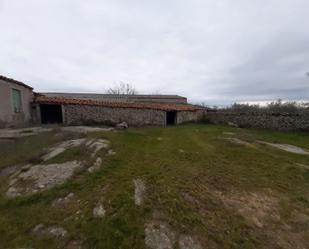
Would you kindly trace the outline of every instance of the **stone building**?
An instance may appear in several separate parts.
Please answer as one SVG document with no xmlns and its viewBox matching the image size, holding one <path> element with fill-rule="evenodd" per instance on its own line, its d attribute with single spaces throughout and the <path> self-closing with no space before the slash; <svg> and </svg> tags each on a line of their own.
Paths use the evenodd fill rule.
<svg viewBox="0 0 309 249">
<path fill-rule="evenodd" d="M 152 125 L 163 126 L 197 121 L 198 117 L 198 111 L 195 106 L 189 105 L 168 103 L 138 102 L 107 102 L 88 99 L 78 99 L 59 97 L 49 97 L 45 95 L 37 95 L 34 99 L 33 105 L 37 108 L 37 112 L 40 116 L 37 118 L 43 123 L 62 123 L 68 125 L 97 124 L 115 125 L 116 123 L 126 122 L 131 126 L 137 126 Z"/>
<path fill-rule="evenodd" d="M 5 77 L 0 75 L 0 127 L 19 126 L 23 126 L 28 124 L 32 121 L 31 108 L 31 103 L 33 99 L 33 88 L 23 83 L 16 80 Z"/>
<path fill-rule="evenodd" d="M 21 82 L 1 76 L 0 77 L 0 124 L 2 127 L 25 126 L 31 122 L 34 124 L 48 124 L 55 123 L 67 125 L 89 125 L 93 124 L 114 125 L 122 122 L 126 122 L 131 126 L 139 126 L 150 125 L 163 126 L 188 122 L 194 122 L 198 120 L 198 109 L 191 105 L 187 104 L 187 98 L 175 95 L 122 95 L 100 94 L 76 93 L 34 93 L 31 87 Z"/>
</svg>

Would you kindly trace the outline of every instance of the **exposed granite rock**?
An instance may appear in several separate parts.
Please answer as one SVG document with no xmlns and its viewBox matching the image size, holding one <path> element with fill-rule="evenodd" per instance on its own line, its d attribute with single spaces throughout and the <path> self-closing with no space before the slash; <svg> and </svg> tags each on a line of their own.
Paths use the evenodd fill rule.
<svg viewBox="0 0 309 249">
<path fill-rule="evenodd" d="M 145 245 L 152 249 L 173 249 L 173 247 L 176 241 L 176 236 L 175 232 L 173 232 L 168 224 L 163 222 L 151 222 L 147 224 L 146 223 L 145 234 Z"/>
<path fill-rule="evenodd" d="M 38 236 L 48 236 L 58 238 L 63 238 L 67 236 L 67 231 L 61 227 L 51 226 L 52 227 L 47 227 L 43 224 L 39 224 L 32 229 L 32 233 Z"/>
<path fill-rule="evenodd" d="M 27 171 L 21 172 L 12 176 L 9 185 L 10 186 L 6 194 L 9 197 L 14 197 L 31 193 L 33 193 L 49 189 L 57 185 L 64 183 L 68 178 L 72 177 L 75 171 L 83 167 L 80 161 L 71 161 L 66 163 L 58 164 L 52 164 L 42 165 L 40 164 L 31 166 Z"/>
<path fill-rule="evenodd" d="M 80 133 L 85 134 L 92 132 L 113 131 L 112 130 L 115 128 L 110 127 L 107 128 L 101 127 L 83 126 L 70 126 L 66 127 L 62 127 L 61 130 L 64 131 Z"/>
<path fill-rule="evenodd" d="M 102 218 L 104 217 L 106 212 L 102 204 L 100 204 L 94 208 L 93 211 L 93 216 L 96 218 Z"/>
<path fill-rule="evenodd" d="M 52 206 L 57 207 L 64 207 L 71 202 L 74 197 L 74 193 L 71 193 L 69 194 L 63 198 L 59 198 L 53 201 Z"/>
<path fill-rule="evenodd" d="M 42 132 L 49 132 L 53 130 L 51 128 L 35 127 L 28 127 L 30 128 L 14 129 L 0 129 L 0 139 L 15 139 L 23 137 L 31 136 L 36 135 Z"/>
<path fill-rule="evenodd" d="M 180 249 L 203 249 L 201 245 L 197 240 L 190 236 L 186 235 L 181 235 L 178 242 L 179 248 Z"/>
<path fill-rule="evenodd" d="M 285 144 L 270 143 L 268 142 L 258 140 L 257 143 L 263 144 L 274 147 L 278 149 L 293 153 L 298 154 L 305 155 L 309 155 L 309 151 L 299 147 L 293 145 Z"/>
<path fill-rule="evenodd" d="M 127 129 L 128 128 L 128 124 L 125 122 L 123 122 L 116 125 L 117 130 L 118 129 Z"/>
<path fill-rule="evenodd" d="M 64 152 L 66 150 L 73 147 L 76 147 L 82 144 L 87 139 L 81 138 L 83 139 L 78 139 L 65 141 L 58 144 L 54 146 L 49 149 L 48 150 L 47 155 L 46 153 L 43 157 L 42 155 L 42 160 L 45 161 L 49 160 Z"/>
<path fill-rule="evenodd" d="M 95 157 L 95 156 L 100 150 L 104 148 L 108 148 L 109 146 L 109 141 L 104 139 L 91 139 L 93 140 L 89 140 L 86 144 L 86 145 L 89 149 L 93 151 L 91 155 L 92 158 Z"/>
<path fill-rule="evenodd" d="M 98 157 L 92 166 L 88 168 L 88 172 L 89 172 L 91 173 L 96 171 L 100 169 L 102 164 L 102 159 L 99 157 Z"/>
<path fill-rule="evenodd" d="M 137 179 L 133 181 L 135 189 L 134 193 L 134 197 L 135 203 L 138 207 L 139 206 L 143 203 L 146 190 L 146 187 L 144 183 L 141 179 Z"/>
</svg>

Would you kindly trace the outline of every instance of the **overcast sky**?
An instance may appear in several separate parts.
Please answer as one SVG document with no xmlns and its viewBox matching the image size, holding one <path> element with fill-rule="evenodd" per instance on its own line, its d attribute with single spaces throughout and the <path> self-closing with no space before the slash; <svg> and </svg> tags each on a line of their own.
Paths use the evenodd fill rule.
<svg viewBox="0 0 309 249">
<path fill-rule="evenodd" d="M 34 87 L 36 91 L 102 92 L 117 82 L 130 82 L 142 93 L 178 94 L 186 96 L 193 102 L 204 101 L 209 104 L 225 104 L 237 101 L 255 101 L 281 98 L 298 100 L 309 99 L 309 77 L 305 76 L 309 69 L 309 0 L 143 0 L 0 0 L 0 74 L 20 80 Z"/>
</svg>

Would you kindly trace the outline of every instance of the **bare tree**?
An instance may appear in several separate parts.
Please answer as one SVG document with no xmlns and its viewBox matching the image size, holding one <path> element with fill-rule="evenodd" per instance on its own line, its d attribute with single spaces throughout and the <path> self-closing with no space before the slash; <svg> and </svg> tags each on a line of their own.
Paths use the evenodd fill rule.
<svg viewBox="0 0 309 249">
<path fill-rule="evenodd" d="M 120 82 L 120 83 L 111 88 L 110 87 L 107 91 L 108 94 L 125 95 L 134 95 L 138 93 L 137 91 L 132 85 L 128 83 Z"/>
<path fill-rule="evenodd" d="M 160 95 L 161 94 L 159 90 L 156 90 L 151 93 L 153 95 Z"/>
</svg>

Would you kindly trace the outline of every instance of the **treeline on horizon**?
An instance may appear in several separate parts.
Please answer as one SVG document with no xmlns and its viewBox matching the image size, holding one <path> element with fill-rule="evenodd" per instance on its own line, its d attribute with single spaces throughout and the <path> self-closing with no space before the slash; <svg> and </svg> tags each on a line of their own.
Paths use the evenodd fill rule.
<svg viewBox="0 0 309 249">
<path fill-rule="evenodd" d="M 280 99 L 277 100 L 269 103 L 265 105 L 251 104 L 247 104 L 235 103 L 230 106 L 223 108 L 218 108 L 214 107 L 213 109 L 216 109 L 221 111 L 238 112 L 263 112 L 278 113 L 282 113 L 309 114 L 309 102 L 284 101 Z"/>
</svg>

